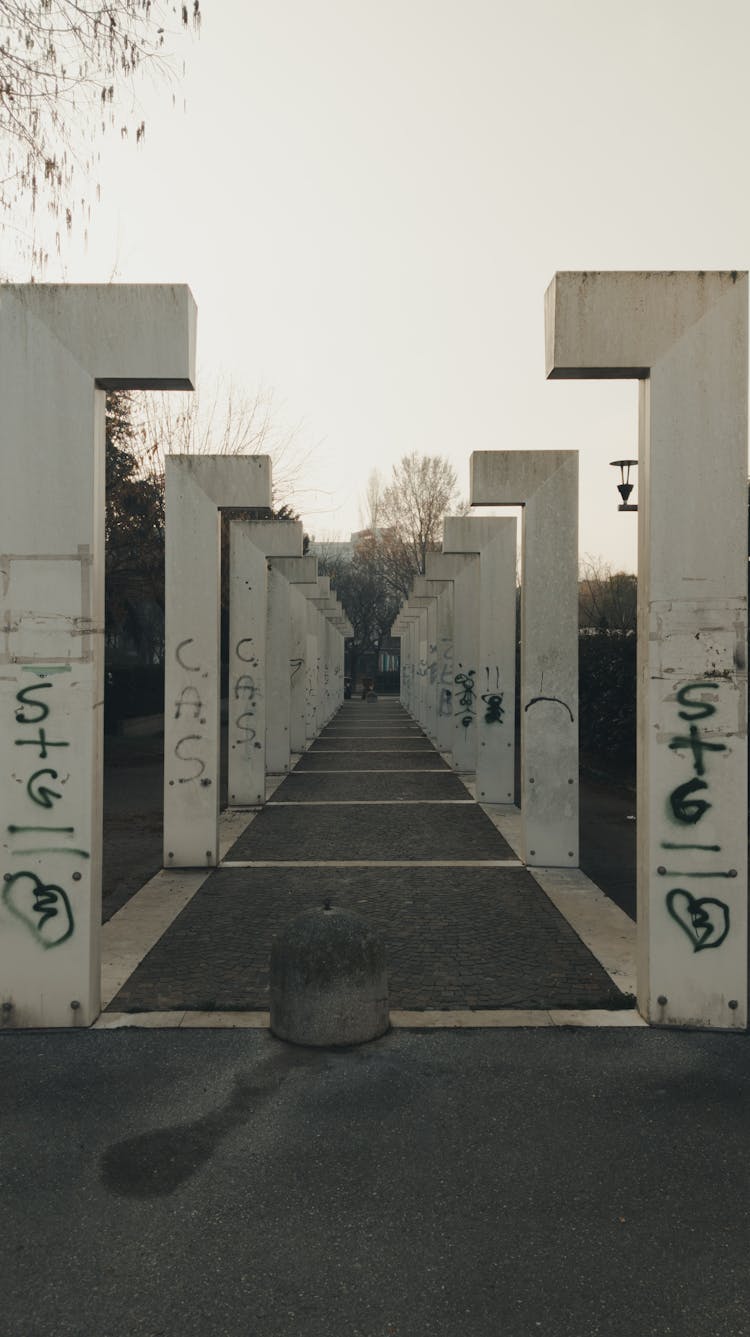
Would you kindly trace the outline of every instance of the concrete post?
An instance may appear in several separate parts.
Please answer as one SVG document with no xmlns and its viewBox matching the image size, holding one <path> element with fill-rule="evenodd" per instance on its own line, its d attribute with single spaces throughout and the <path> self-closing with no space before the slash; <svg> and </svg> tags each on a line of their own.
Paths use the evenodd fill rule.
<svg viewBox="0 0 750 1337">
<path fill-rule="evenodd" d="M 165 569 L 165 679 L 164 862 L 166 867 L 216 866 L 219 859 L 218 836 L 220 744 L 220 508 L 271 506 L 271 473 L 269 457 L 171 455 L 166 458 L 165 495 L 166 558 Z M 245 625 L 231 638 L 235 646 L 245 637 Z M 234 710 L 239 711 L 243 699 L 230 693 Z"/>
<path fill-rule="evenodd" d="M 479 644 L 479 558 L 474 555 L 438 553 L 427 553 L 426 570 L 429 579 L 451 579 L 454 585 L 453 608 L 453 682 L 450 701 L 443 696 L 443 708 L 450 708 L 452 712 L 452 728 L 451 757 L 454 768 L 463 773 L 476 772 L 477 748 L 477 675 Z"/>
<path fill-rule="evenodd" d="M 289 584 L 274 558 L 302 558 L 303 528 L 301 522 L 247 521 L 249 537 L 268 559 L 267 658 L 266 769 L 268 774 L 282 774 L 290 769 L 291 660 L 291 612 Z"/>
<path fill-rule="evenodd" d="M 424 668 L 425 716 L 424 725 L 427 733 L 436 744 L 438 740 L 438 607 L 439 598 L 438 591 L 431 587 L 436 582 L 428 582 L 425 577 L 416 577 L 413 582 L 409 602 L 410 606 L 423 606 L 427 613 L 427 628 L 426 659 Z"/>
<path fill-rule="evenodd" d="M 577 866 L 579 860 L 577 670 L 578 634 L 578 452 L 564 451 L 475 452 L 471 457 L 471 504 L 523 505 L 521 608 L 521 800 L 523 857 L 530 866 Z"/>
<path fill-rule="evenodd" d="M 302 753 L 306 747 L 306 704 L 307 602 L 300 586 L 310 593 L 317 592 L 317 559 L 313 556 L 298 556 L 294 557 L 274 557 L 272 565 L 290 583 L 290 711 L 289 738 L 291 753 Z"/>
<path fill-rule="evenodd" d="M 261 806 L 265 802 L 266 762 L 266 695 L 268 577 L 266 556 L 252 541 L 247 521 L 231 521 L 230 526 L 230 618 L 228 708 L 228 800 L 231 807 Z"/>
<path fill-rule="evenodd" d="M 639 1008 L 651 1022 L 741 1028 L 747 1025 L 747 724 L 746 709 L 747 491 L 747 273 L 560 273 L 546 294 L 547 373 L 554 378 L 632 378 L 640 381 L 638 643 L 639 653 L 638 748 L 638 876 Z"/>
<path fill-rule="evenodd" d="M 402 705 L 408 710 L 409 664 L 409 636 L 410 628 L 408 623 L 400 611 L 391 627 L 389 635 L 400 640 L 399 661 L 400 665 L 399 686 L 399 699 Z"/>
<path fill-rule="evenodd" d="M 318 645 L 318 629 L 319 617 L 312 593 L 308 595 L 305 591 L 307 606 L 306 663 L 305 670 L 306 730 L 306 742 L 312 742 L 318 733 L 318 668 L 319 664 Z"/>
<path fill-rule="evenodd" d="M 431 601 L 411 597 L 402 610 L 402 616 L 412 623 L 412 713 L 422 728 L 427 728 L 427 683 L 428 679 L 427 652 L 428 643 L 427 614 L 428 605 Z"/>
<path fill-rule="evenodd" d="M 476 798 L 486 803 L 513 805 L 515 789 L 515 656 L 516 634 L 516 520 L 512 518 L 468 517 L 445 517 L 443 543 L 444 552 L 479 552 L 479 644 L 477 672 L 477 731 Z"/>
<path fill-rule="evenodd" d="M 417 630 L 417 652 L 416 673 L 417 695 L 416 715 L 421 726 L 429 735 L 432 731 L 431 718 L 430 656 L 431 634 L 435 621 L 434 605 L 435 601 L 434 596 L 417 595 L 413 587 L 403 611 L 406 616 L 414 619 Z"/>
<path fill-rule="evenodd" d="M 0 286 L 0 438 L 4 446 L 0 495 L 0 601 L 2 632 L 0 643 L 0 754 L 5 760 L 0 786 L 2 877 L 0 881 L 0 1021 L 11 1028 L 90 1025 L 100 1008 L 104 584 L 105 390 L 145 388 L 189 389 L 193 386 L 196 314 L 190 291 L 183 286 L 31 285 Z"/>
</svg>

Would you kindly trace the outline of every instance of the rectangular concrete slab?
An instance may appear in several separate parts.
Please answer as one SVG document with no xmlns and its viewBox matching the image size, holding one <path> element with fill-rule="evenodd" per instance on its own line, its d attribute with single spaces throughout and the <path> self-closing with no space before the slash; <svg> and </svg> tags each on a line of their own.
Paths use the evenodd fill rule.
<svg viewBox="0 0 750 1337">
<path fill-rule="evenodd" d="M 364 738 L 348 739 L 339 737 L 320 739 L 312 745 L 310 752 L 331 751 L 360 752 L 373 752 L 384 751 L 408 754 L 412 752 L 426 752 L 434 756 L 435 749 L 428 739 L 418 736 L 414 738 Z"/>
<path fill-rule="evenodd" d="M 268 1007 L 268 965 L 272 940 L 292 917 L 330 897 L 334 904 L 363 915 L 386 940 L 391 1008 L 618 1008 L 630 1004 L 525 870 L 447 869 L 223 869 L 213 873 L 112 1002 L 111 1009 L 254 1010 Z"/>
<path fill-rule="evenodd" d="M 413 801 L 421 800 L 465 802 L 469 800 L 468 792 L 459 779 L 446 768 L 445 772 L 361 774 L 313 774 L 294 771 L 286 778 L 273 796 L 273 802 L 290 802 L 399 801 Z"/>
<path fill-rule="evenodd" d="M 351 752 L 317 752 L 309 751 L 302 756 L 295 769 L 295 773 L 332 771 L 351 772 L 356 770 L 367 771 L 417 771 L 437 769 L 446 770 L 450 769 L 444 759 L 433 750 L 427 751 L 403 753 L 377 753 L 369 752 L 360 758 Z"/>
<path fill-rule="evenodd" d="M 293 813 L 284 808 L 266 808 L 243 834 L 228 853 L 228 860 L 289 860 L 512 859 L 516 856 L 490 820 L 478 807 L 448 806 L 366 806 L 346 808 L 301 808 Z"/>
</svg>

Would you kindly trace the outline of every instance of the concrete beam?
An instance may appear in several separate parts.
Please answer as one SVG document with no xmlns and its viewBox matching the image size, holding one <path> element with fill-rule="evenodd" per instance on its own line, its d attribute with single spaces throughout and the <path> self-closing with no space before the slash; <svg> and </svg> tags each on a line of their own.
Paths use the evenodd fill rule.
<svg viewBox="0 0 750 1337">
<path fill-rule="evenodd" d="M 530 866 L 578 866 L 579 854 L 577 653 L 578 649 L 578 453 L 569 451 L 475 452 L 471 457 L 471 504 L 522 506 L 521 646 L 521 798 L 523 857 Z"/>
<path fill-rule="evenodd" d="M 479 627 L 477 671 L 476 758 L 476 797 L 485 803 L 514 804 L 515 774 L 516 523 L 515 519 L 471 516 L 451 517 L 444 518 L 443 549 L 447 552 L 479 553 Z"/>
<path fill-rule="evenodd" d="M 3 479 L 0 491 L 0 662 L 0 751 L 6 762 L 1 780 L 0 993 L 2 1024 L 11 1027 L 88 1026 L 100 1008 L 104 586 L 105 388 L 190 389 L 194 385 L 195 303 L 184 286 L 44 285 L 0 286 L 0 438 L 3 443 Z"/>
<path fill-rule="evenodd" d="M 748 277 L 743 271 L 684 273 L 559 273 L 546 294 L 547 374 L 553 378 L 629 377 L 639 379 L 638 766 L 638 875 L 639 1009 L 652 1023 L 744 1028 L 747 1016 L 747 708 L 746 702 Z"/>
<path fill-rule="evenodd" d="M 271 505 L 271 470 L 269 457 L 167 455 L 165 488 L 166 548 L 164 863 L 166 867 L 216 866 L 219 858 L 218 841 L 220 739 L 220 509 Z M 254 666 L 233 656 L 234 683 Z M 235 631 L 234 639 L 249 655 L 248 628 L 243 622 L 242 633 Z M 235 698 L 230 689 L 234 712 L 245 713 L 247 701 L 244 695 Z"/>
</svg>

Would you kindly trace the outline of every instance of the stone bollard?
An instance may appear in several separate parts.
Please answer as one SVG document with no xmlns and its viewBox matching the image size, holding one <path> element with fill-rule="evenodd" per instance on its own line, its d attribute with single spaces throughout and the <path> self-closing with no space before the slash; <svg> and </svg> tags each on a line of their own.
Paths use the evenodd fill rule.
<svg viewBox="0 0 750 1337">
<path fill-rule="evenodd" d="M 384 941 L 361 916 L 332 905 L 327 900 L 324 906 L 305 911 L 290 921 L 272 944 L 270 967 L 270 1025 L 273 1033 L 284 1040 L 308 1046 L 352 1045 L 377 1038 L 389 1029 L 389 1003 Z"/>
</svg>

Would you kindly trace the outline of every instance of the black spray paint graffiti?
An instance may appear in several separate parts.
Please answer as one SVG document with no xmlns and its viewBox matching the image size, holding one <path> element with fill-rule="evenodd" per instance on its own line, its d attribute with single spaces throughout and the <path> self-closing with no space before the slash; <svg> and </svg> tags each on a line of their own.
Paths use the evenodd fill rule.
<svg viewBox="0 0 750 1337">
<path fill-rule="evenodd" d="M 574 717 L 569 705 L 559 698 L 552 696 L 539 695 L 531 698 L 524 708 L 525 714 L 533 706 L 542 702 L 546 702 L 561 705 L 568 713 L 572 724 L 574 721 Z"/>
<path fill-rule="evenodd" d="M 461 671 L 454 678 L 455 685 L 461 690 L 458 699 L 459 708 L 455 713 L 460 719 L 462 725 L 466 731 L 474 721 L 476 713 L 475 703 L 476 693 L 475 678 L 476 670 L 472 669 L 464 671 L 461 662 L 458 666 Z"/>
<path fill-rule="evenodd" d="M 720 690 L 717 683 L 700 681 L 687 684 L 677 692 L 677 703 L 684 708 L 678 711 L 678 717 L 689 725 L 688 732 L 676 734 L 669 743 L 669 749 L 677 753 L 689 752 L 694 776 L 674 788 L 668 797 L 667 815 L 677 824 L 694 829 L 713 805 L 707 798 L 693 796 L 709 790 L 708 782 L 702 778 L 706 773 L 706 754 L 728 751 L 726 743 L 706 741 L 698 727 L 698 721 L 709 719 L 716 713 L 716 706 L 709 701 L 692 699 L 692 693 Z M 690 940 L 695 952 L 720 947 L 730 932 L 730 907 L 715 897 L 694 898 L 690 892 L 678 886 L 665 893 L 668 913 Z M 704 868 L 673 870 L 658 866 L 657 875 L 672 878 L 723 879 L 737 877 L 737 870 Z M 663 849 L 717 854 L 721 852 L 721 846 L 715 843 L 700 844 L 694 841 L 661 841 Z"/>
<path fill-rule="evenodd" d="M 452 703 L 453 693 L 449 688 L 443 687 L 441 689 L 438 708 L 438 714 L 442 717 L 448 717 L 453 715 Z"/>
<path fill-rule="evenodd" d="M 235 701 L 242 701 L 243 709 L 232 721 L 238 732 L 232 746 L 245 748 L 244 755 L 247 756 L 249 748 L 260 750 L 262 745 L 257 736 L 256 719 L 259 690 L 254 675 L 246 672 L 239 675 L 234 682 L 232 695 Z M 235 650 L 235 657 L 241 662 L 257 669 L 259 663 L 258 659 L 251 649 L 253 638 L 247 637 L 238 641 Z"/>
<path fill-rule="evenodd" d="M 74 921 L 69 899 L 63 888 L 58 885 L 44 882 L 33 872 L 24 870 L 7 876 L 3 884 L 2 899 L 8 910 L 25 924 L 44 949 L 58 946 L 69 939 L 74 931 Z"/>
<path fill-rule="evenodd" d="M 502 723 L 504 713 L 503 704 L 503 693 L 496 693 L 494 694 L 484 694 L 481 699 L 486 704 L 486 710 L 484 718 L 485 723 L 490 724 L 498 724 Z"/>
<path fill-rule="evenodd" d="M 197 764 L 198 769 L 194 774 L 178 778 L 178 784 L 188 783 L 201 779 L 206 769 L 204 760 L 198 756 L 190 754 L 186 755 L 182 750 L 184 744 L 202 741 L 203 735 L 194 734 L 184 736 L 175 744 L 174 754 L 179 761 Z"/>
<path fill-rule="evenodd" d="M 182 689 L 175 703 L 175 713 L 174 717 L 176 720 L 181 718 L 183 709 L 192 709 L 193 713 L 193 719 L 199 719 L 201 723 L 205 723 L 205 719 L 201 715 L 203 708 L 203 703 L 197 686 L 188 685 Z"/>
<path fill-rule="evenodd" d="M 71 777 L 50 766 L 35 768 L 32 758 L 30 774 L 19 777 L 26 799 L 32 806 L 22 821 L 9 822 L 6 827 L 11 858 L 37 858 L 43 856 L 65 856 L 77 860 L 90 860 L 90 851 L 77 847 L 73 842 L 76 832 L 75 825 L 41 821 L 42 813 L 52 810 L 63 798 L 63 787 Z M 70 939 L 74 933 L 75 921 L 68 892 L 55 880 L 47 880 L 37 872 L 27 869 L 5 873 L 1 893 L 2 902 L 9 913 L 24 924 L 40 946 L 45 949 L 56 947 Z M 46 680 L 50 674 L 70 669 L 26 667 L 23 671 L 33 673 L 40 681 L 19 688 L 16 694 L 15 722 L 21 729 L 30 728 L 36 732 L 13 739 L 18 749 L 36 748 L 38 759 L 47 760 L 51 748 L 69 749 L 71 743 L 67 739 L 49 737 L 43 725 L 52 715 L 56 701 L 53 682 Z M 81 881 L 82 873 L 76 869 L 72 874 L 73 881 Z"/>
<path fill-rule="evenodd" d="M 504 714 L 503 701 L 504 693 L 500 691 L 500 673 L 499 666 L 495 665 L 494 672 L 489 666 L 485 666 L 486 690 L 481 699 L 486 707 L 484 719 L 485 724 L 502 724 Z M 494 675 L 494 684 L 491 682 Z"/>
<path fill-rule="evenodd" d="M 184 745 L 202 743 L 204 736 L 197 733 L 180 736 L 174 747 L 173 754 L 177 761 L 193 764 L 197 768 L 192 773 L 178 777 L 176 782 L 180 785 L 198 782 L 203 787 L 211 786 L 211 779 L 205 775 L 206 764 L 192 745 L 186 753 Z M 182 687 L 175 701 L 174 720 L 182 720 L 183 711 L 192 712 L 190 723 L 206 724 L 206 717 L 204 713 L 205 705 L 198 687 L 191 684 Z M 200 663 L 189 662 L 185 656 L 186 648 L 193 645 L 194 638 L 190 637 L 180 642 L 175 649 L 175 659 L 180 668 L 188 673 L 198 673 L 205 679 L 208 675 L 202 672 Z M 175 781 L 170 779 L 169 784 L 173 785 Z M 190 652 L 190 660 L 195 652 Z"/>
<path fill-rule="evenodd" d="M 730 909 L 724 902 L 712 897 L 694 898 L 686 889 L 675 888 L 666 895 L 668 913 L 683 930 L 693 945 L 694 952 L 720 946 L 728 935 L 730 927 Z"/>
</svg>

